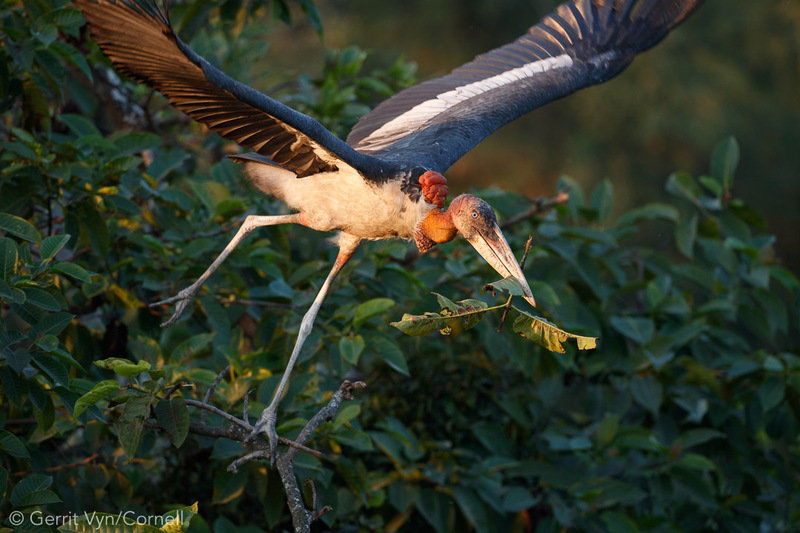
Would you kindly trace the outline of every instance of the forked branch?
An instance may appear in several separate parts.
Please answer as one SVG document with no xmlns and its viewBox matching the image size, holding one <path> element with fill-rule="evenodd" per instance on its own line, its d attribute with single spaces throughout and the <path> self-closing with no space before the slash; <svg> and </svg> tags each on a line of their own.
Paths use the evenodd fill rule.
<svg viewBox="0 0 800 533">
<path fill-rule="evenodd" d="M 352 399 L 354 390 L 365 388 L 365 383 L 358 381 L 353 383 L 345 380 L 327 403 L 304 426 L 296 440 L 279 437 L 279 442 L 288 446 L 287 450 L 277 452 L 275 460 L 287 497 L 288 506 L 292 517 L 295 533 L 309 533 L 311 524 L 331 509 L 327 506 L 317 511 L 316 492 L 312 484 L 313 501 L 310 510 L 304 503 L 301 489 L 294 472 L 294 463 L 300 450 L 309 453 L 319 458 L 325 458 L 323 454 L 304 445 L 320 425 L 335 418 L 343 401 Z M 244 420 L 207 403 L 220 380 L 216 380 L 202 401 L 186 399 L 186 404 L 203 410 L 200 423 L 191 423 L 188 430 L 194 434 L 216 438 L 225 438 L 244 443 L 255 450 L 231 462 L 227 470 L 236 473 L 245 463 L 256 460 L 271 461 L 269 442 L 263 439 L 252 439 L 253 427 L 244 415 Z M 229 423 L 221 426 L 209 426 L 205 421 L 207 413 L 213 413 Z M 218 377 L 224 376 L 228 369 L 226 368 Z"/>
</svg>

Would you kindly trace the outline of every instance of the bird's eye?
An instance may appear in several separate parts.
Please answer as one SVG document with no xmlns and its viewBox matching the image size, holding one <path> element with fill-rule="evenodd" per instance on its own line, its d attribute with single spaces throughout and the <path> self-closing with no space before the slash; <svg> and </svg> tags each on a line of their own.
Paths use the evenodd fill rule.
<svg viewBox="0 0 800 533">
<path fill-rule="evenodd" d="M 471 218 L 478 218 L 478 213 L 477 211 L 473 211 L 471 216 L 473 217 Z"/>
</svg>

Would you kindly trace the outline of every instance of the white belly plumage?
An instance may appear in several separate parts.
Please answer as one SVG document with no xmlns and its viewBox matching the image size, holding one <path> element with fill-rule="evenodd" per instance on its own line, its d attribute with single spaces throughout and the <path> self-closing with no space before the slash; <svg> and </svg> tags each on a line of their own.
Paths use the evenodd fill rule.
<svg viewBox="0 0 800 533">
<path fill-rule="evenodd" d="M 346 167 L 335 173 L 325 173 L 299 179 L 293 173 L 275 166 L 251 162 L 245 164 L 244 173 L 261 191 L 284 201 L 289 207 L 305 214 L 309 227 L 321 231 L 340 230 L 362 239 L 375 240 L 394 237 L 412 239 L 416 226 L 435 206 L 422 200 L 414 201 L 401 191 L 400 180 L 392 180 L 379 184 L 372 184 L 359 175 L 355 170 Z"/>
</svg>

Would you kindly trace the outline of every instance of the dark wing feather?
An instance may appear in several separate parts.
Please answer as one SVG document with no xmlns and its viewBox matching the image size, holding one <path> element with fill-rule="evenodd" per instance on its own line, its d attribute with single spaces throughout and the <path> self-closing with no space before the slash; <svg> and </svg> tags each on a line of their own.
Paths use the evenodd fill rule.
<svg viewBox="0 0 800 533">
<path fill-rule="evenodd" d="M 561 5 L 516 41 L 480 56 L 443 77 L 406 89 L 380 105 L 357 123 L 346 141 L 361 152 L 389 161 L 412 161 L 442 173 L 484 138 L 503 125 L 540 106 L 584 87 L 604 82 L 624 70 L 637 54 L 655 45 L 674 27 L 691 14 L 705 0 L 575 0 Z"/>
<path fill-rule="evenodd" d="M 391 172 L 390 166 L 374 158 L 358 153 L 316 121 L 232 79 L 205 61 L 177 37 L 170 23 L 167 9 L 161 9 L 153 0 L 121 1 L 100 0 L 96 3 L 89 0 L 73 0 L 83 13 L 93 38 L 119 70 L 163 93 L 173 105 L 226 138 L 252 149 L 302 177 L 335 170 L 343 164 L 350 165 L 368 176 L 380 176 Z"/>
</svg>

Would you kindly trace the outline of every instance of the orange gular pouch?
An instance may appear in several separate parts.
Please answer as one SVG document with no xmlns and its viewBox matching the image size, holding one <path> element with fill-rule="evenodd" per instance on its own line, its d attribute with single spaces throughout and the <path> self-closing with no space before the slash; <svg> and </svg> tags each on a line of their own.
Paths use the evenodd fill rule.
<svg viewBox="0 0 800 533">
<path fill-rule="evenodd" d="M 453 222 L 452 217 L 447 211 L 442 211 L 439 209 L 434 209 L 429 214 L 420 224 L 416 231 L 414 236 L 418 249 L 421 253 L 425 253 L 437 244 L 452 241 L 458 232 Z"/>
</svg>

